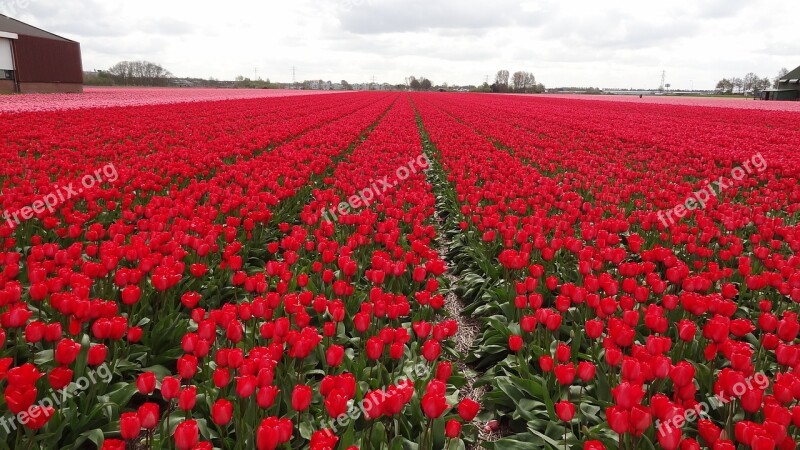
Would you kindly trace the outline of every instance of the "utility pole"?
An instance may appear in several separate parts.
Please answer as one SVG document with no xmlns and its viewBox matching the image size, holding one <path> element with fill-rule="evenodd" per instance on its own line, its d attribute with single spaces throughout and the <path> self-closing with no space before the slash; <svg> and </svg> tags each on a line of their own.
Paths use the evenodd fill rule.
<svg viewBox="0 0 800 450">
<path fill-rule="evenodd" d="M 294 84 L 296 84 L 296 70 L 295 66 L 292 67 L 293 75 L 293 79 L 292 77 L 293 83 Z"/>
</svg>

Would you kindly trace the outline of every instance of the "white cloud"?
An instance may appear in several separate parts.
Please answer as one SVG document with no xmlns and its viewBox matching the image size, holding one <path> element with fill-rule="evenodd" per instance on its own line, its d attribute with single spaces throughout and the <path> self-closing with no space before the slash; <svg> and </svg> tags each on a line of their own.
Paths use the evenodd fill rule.
<svg viewBox="0 0 800 450">
<path fill-rule="evenodd" d="M 81 42 L 85 69 L 102 69 L 124 59 L 147 59 L 161 64 L 177 75 L 231 79 L 237 75 L 269 77 L 273 80 L 291 81 L 294 66 L 299 80 L 317 78 L 355 82 L 375 79 L 398 84 L 408 75 L 424 75 L 439 83 L 478 84 L 499 69 L 534 71 L 538 80 L 550 86 L 657 87 L 663 69 L 667 71 L 667 81 L 677 88 L 712 88 L 722 76 L 742 75 L 751 71 L 771 78 L 779 68 L 799 65 L 798 52 L 787 47 L 786 36 L 792 35 L 796 25 L 792 15 L 774 12 L 787 6 L 774 0 L 677 0 L 669 2 L 622 0 L 597 1 L 515 0 L 286 0 L 225 2 L 174 0 L 142 0 L 131 2 L 29 0 L 24 9 L 14 9 L 19 19 Z M 0 0 L 1 5 L 19 0 Z"/>
</svg>

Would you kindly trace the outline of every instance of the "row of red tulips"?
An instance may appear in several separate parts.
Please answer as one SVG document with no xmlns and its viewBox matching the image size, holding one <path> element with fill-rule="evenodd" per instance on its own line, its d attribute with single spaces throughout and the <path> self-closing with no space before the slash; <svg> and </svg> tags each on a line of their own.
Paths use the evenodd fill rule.
<svg viewBox="0 0 800 450">
<path fill-rule="evenodd" d="M 493 444 L 492 448 L 564 447 L 605 448 L 736 448 L 795 448 L 793 413 L 800 418 L 795 395 L 786 395 L 796 384 L 798 308 L 800 280 L 797 233 L 798 185 L 796 130 L 768 142 L 740 134 L 734 125 L 763 130 L 775 123 L 790 126 L 792 114 L 755 115 L 734 110 L 715 111 L 712 125 L 700 127 L 712 111 L 692 108 L 630 105 L 473 97 L 418 96 L 415 100 L 444 173 L 439 184 L 447 194 L 451 234 L 456 237 L 450 253 L 463 280 L 460 291 L 472 303 L 467 310 L 485 316 L 485 330 L 475 349 L 474 362 L 488 369 L 484 382 L 493 388 L 486 405 L 517 434 Z M 764 153 L 770 169 L 747 178 L 669 228 L 657 220 L 657 213 L 683 201 L 687 195 L 722 176 L 756 152 Z M 719 408 L 703 411 L 708 399 L 721 395 L 731 399 Z M 702 411 L 701 420 L 684 420 Z M 693 142 L 707 144 L 702 153 Z M 752 383 L 754 375 L 769 383 Z"/>
<path fill-rule="evenodd" d="M 103 448 L 345 448 L 420 447 L 463 447 L 473 437 L 478 402 L 459 398 L 457 388 L 466 381 L 446 359 L 455 355 L 448 341 L 457 331 L 457 322 L 442 317 L 444 264 L 437 251 L 433 193 L 420 166 L 368 204 L 329 223 L 320 214 L 375 180 L 387 178 L 411 160 L 423 160 L 412 108 L 406 96 L 351 95 L 349 101 L 332 104 L 323 97 L 308 97 L 304 108 L 319 110 L 317 115 L 305 117 L 300 106 L 285 132 L 252 139 L 262 123 L 271 126 L 270 111 L 230 130 L 230 145 L 207 157 L 203 153 L 220 145 L 214 140 L 239 118 L 214 109 L 193 129 L 174 141 L 174 106 L 127 111 L 132 126 L 115 138 L 103 127 L 82 144 L 93 149 L 74 165 L 58 167 L 54 148 L 33 169 L 63 183 L 119 150 L 119 178 L 66 201 L 58 211 L 8 229 L 2 258 L 2 303 L 4 404 L 23 424 L 5 432 L 6 440 L 19 447 L 80 448 L 93 444 Z M 41 195 L 45 182 L 30 183 L 9 173 L 2 203 L 10 208 Z M 25 148 L 46 138 L 34 133 L 15 137 L 10 147 Z M 102 115 L 80 110 L 82 127 L 90 128 Z M 70 116 L 65 113 L 48 113 L 56 134 L 71 132 L 53 124 Z M 82 379 L 102 369 L 111 375 L 94 379 L 83 389 Z M 246 115 L 265 105 L 254 101 L 252 105 L 237 104 Z M 295 114 L 287 105 L 269 105 L 274 111 Z M 211 117 L 224 117 L 224 124 L 211 125 Z M 226 108 L 227 103 L 196 106 Z"/>
<path fill-rule="evenodd" d="M 180 154 L 181 142 L 191 138 L 193 155 L 183 153 L 190 165 L 203 171 L 188 171 L 174 168 L 186 163 L 166 150 L 143 151 L 153 146 L 153 136 L 172 136 L 178 107 L 156 107 L 161 122 L 147 122 L 154 108 L 80 112 L 87 128 L 112 112 L 127 113 L 131 123 L 149 123 L 147 130 L 135 128 L 119 132 L 125 139 L 142 142 L 119 154 L 129 156 L 115 185 L 104 185 L 66 202 L 54 217 L 55 227 L 48 224 L 49 217 L 37 218 L 5 232 L 2 260 L 2 312 L 4 367 L 13 375 L 22 366 L 32 374 L 27 384 L 6 387 L 7 393 L 24 392 L 21 401 L 9 402 L 5 395 L 8 413 L 18 415 L 40 402 L 73 390 L 88 368 L 108 362 L 114 375 L 113 380 L 99 380 L 82 396 L 69 396 L 45 422 L 34 424 L 40 433 L 21 427 L 6 434 L 6 441 L 46 448 L 79 447 L 91 441 L 101 445 L 105 434 L 117 434 L 121 408 L 145 404 L 168 408 L 166 399 L 139 393 L 133 383 L 138 373 L 157 373 L 162 377 L 190 366 L 180 355 L 191 344 L 205 358 L 215 340 L 194 341 L 189 313 L 198 314 L 197 306 L 209 308 L 270 290 L 285 295 L 288 281 L 273 277 L 276 260 L 263 265 L 268 240 L 276 237 L 278 219 L 292 215 L 292 196 L 303 195 L 312 176 L 316 177 L 389 107 L 394 99 L 386 95 L 356 96 L 346 104 L 322 97 L 308 97 L 303 108 L 297 108 L 300 120 L 287 127 L 294 134 L 271 134 L 271 112 L 252 122 L 253 130 L 266 134 L 257 142 L 234 120 L 227 123 L 233 133 L 231 151 L 254 146 L 235 160 L 212 156 L 205 167 L 198 159 L 208 147 L 193 148 L 210 137 L 195 130 L 171 145 Z M 65 142 L 73 130 L 56 125 L 73 113 L 51 113 L 49 134 L 15 133 L 13 142 L 42 141 L 60 133 Z M 101 134 L 91 145 L 97 160 L 86 159 L 84 172 L 119 149 L 116 137 Z M 10 208 L 35 196 L 36 189 L 19 187 L 31 197 L 16 196 L 13 185 L 24 180 L 8 175 L 2 203 Z M 167 424 L 158 442 L 149 427 L 145 439 L 164 448 L 175 430 L 177 411 L 163 411 Z M 269 140 L 292 139 L 259 154 L 251 151 Z M 220 116 L 231 109 L 228 103 L 197 105 L 198 111 L 216 108 Z M 60 358 L 58 349 L 64 346 L 81 349 L 73 360 Z M 46 157 L 54 166 L 35 174 L 60 173 L 55 150 Z M 302 112 L 325 105 L 337 112 L 317 117 Z M 263 102 L 247 101 L 241 110 L 257 116 Z M 199 122 L 213 135 L 219 133 L 207 119 Z M 285 105 L 267 103 L 279 115 Z M 197 421 L 207 438 L 209 424 Z M 81 171 L 76 168 L 67 168 L 64 177 Z M 159 164 L 149 166 L 146 160 L 156 156 Z M 297 161 L 307 162 L 307 167 L 294 167 Z M 286 272 L 286 263 L 279 263 L 281 273 Z M 143 184 L 150 177 L 158 183 Z M 39 337 L 44 327 L 47 340 Z"/>
</svg>

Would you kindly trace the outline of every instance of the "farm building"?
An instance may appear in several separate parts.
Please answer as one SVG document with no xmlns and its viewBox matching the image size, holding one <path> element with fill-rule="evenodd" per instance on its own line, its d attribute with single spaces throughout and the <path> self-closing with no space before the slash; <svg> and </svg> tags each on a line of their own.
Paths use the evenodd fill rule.
<svg viewBox="0 0 800 450">
<path fill-rule="evenodd" d="M 779 79 L 778 82 L 777 87 L 773 89 L 768 89 L 762 92 L 762 99 L 767 100 L 796 100 L 800 99 L 800 66 Z"/>
<path fill-rule="evenodd" d="M 83 78 L 81 52 L 79 43 L 42 30 L 0 14 L 0 93 L 31 93 L 35 92 L 46 93 L 68 93 L 83 92 Z"/>
</svg>

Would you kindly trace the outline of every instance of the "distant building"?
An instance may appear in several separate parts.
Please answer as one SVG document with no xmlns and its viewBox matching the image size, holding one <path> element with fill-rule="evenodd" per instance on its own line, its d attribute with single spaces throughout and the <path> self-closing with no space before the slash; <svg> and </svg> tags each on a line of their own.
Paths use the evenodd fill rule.
<svg viewBox="0 0 800 450">
<path fill-rule="evenodd" d="M 764 100 L 796 100 L 800 99 L 800 67 L 798 67 L 779 79 L 776 88 L 763 90 L 760 97 Z"/>
<path fill-rule="evenodd" d="M 307 83 L 308 89 L 315 90 L 333 90 L 335 85 L 330 81 L 316 80 L 312 80 L 304 83 Z"/>
<path fill-rule="evenodd" d="M 0 14 L 0 93 L 13 93 L 50 92 L 74 93 L 83 91 L 83 76 L 81 52 L 79 43 L 42 30 Z"/>
</svg>

